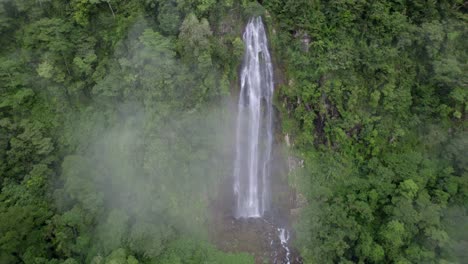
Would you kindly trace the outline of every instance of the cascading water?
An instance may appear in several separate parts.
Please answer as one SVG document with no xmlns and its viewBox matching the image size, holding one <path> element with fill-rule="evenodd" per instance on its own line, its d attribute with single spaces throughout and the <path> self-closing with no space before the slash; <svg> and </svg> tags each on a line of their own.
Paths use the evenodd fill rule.
<svg viewBox="0 0 468 264">
<path fill-rule="evenodd" d="M 232 237 L 229 249 L 233 246 L 238 250 L 251 253 L 264 261 L 268 259 L 275 264 L 303 264 L 299 256 L 287 246 L 290 244 L 290 231 L 286 228 L 289 216 L 279 215 L 289 208 L 271 206 L 271 185 L 278 189 L 284 190 L 289 187 L 280 183 L 279 179 L 270 179 L 272 160 L 274 132 L 273 122 L 274 118 L 272 101 L 274 89 L 273 76 L 273 67 L 268 47 L 268 42 L 264 25 L 260 16 L 250 19 L 243 34 L 245 49 L 242 68 L 240 74 L 240 92 L 238 102 L 238 110 L 236 124 L 236 151 L 233 176 L 234 202 L 234 219 L 229 215 L 223 214 L 222 221 L 226 221 L 226 226 L 220 230 L 220 237 L 221 245 L 226 245 L 226 237 Z M 278 174 L 282 172 L 280 159 L 279 164 L 275 164 L 275 168 L 279 168 Z M 230 236 L 225 236 L 226 232 Z"/>
<path fill-rule="evenodd" d="M 288 246 L 289 237 L 289 233 L 287 229 L 283 228 L 278 228 L 279 237 L 281 245 L 281 246 L 285 252 L 285 255 L 283 263 L 285 264 L 289 264 L 291 263 L 290 256 L 291 255 L 290 250 Z"/>
<path fill-rule="evenodd" d="M 265 29 L 261 17 L 251 18 L 247 25 L 243 37 L 245 45 L 245 52 L 243 65 L 241 73 L 241 89 L 238 104 L 236 151 L 236 156 L 234 170 L 234 191 L 236 198 L 235 216 L 238 218 L 261 217 L 270 205 L 270 164 L 273 140 L 273 115 L 272 98 L 274 89 L 273 80 L 273 71 Z"/>
</svg>

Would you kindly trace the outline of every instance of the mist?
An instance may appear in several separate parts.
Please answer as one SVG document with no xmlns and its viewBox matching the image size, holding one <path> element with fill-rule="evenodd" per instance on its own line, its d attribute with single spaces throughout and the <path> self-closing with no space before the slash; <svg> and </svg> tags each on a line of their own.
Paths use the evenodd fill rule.
<svg viewBox="0 0 468 264">
<path fill-rule="evenodd" d="M 203 233 L 209 202 L 216 198 L 219 185 L 230 176 L 232 163 L 231 131 L 230 127 L 231 113 L 226 107 L 220 107 L 189 113 L 178 113 L 173 115 L 178 117 L 163 126 L 154 126 L 148 115 L 142 112 L 129 113 L 108 128 L 93 128 L 100 131 L 99 135 L 82 143 L 90 146 L 77 155 L 66 156 L 62 166 L 63 192 L 73 204 L 86 212 L 98 215 L 94 222 L 96 233 L 94 240 L 105 252 L 127 243 L 132 249 L 149 257 L 154 257 L 161 253 L 164 241 L 183 235 L 205 238 L 207 234 Z M 71 209 L 66 204 L 61 204 L 62 209 Z M 63 203 L 63 197 L 59 197 L 59 203 Z"/>
<path fill-rule="evenodd" d="M 114 61 L 116 65 L 112 66 L 92 90 L 96 97 L 93 108 L 86 112 L 73 114 L 77 117 L 69 125 L 68 137 L 79 138 L 74 154 L 66 156 L 62 164 L 62 173 L 56 185 L 62 186 L 55 193 L 57 206 L 64 215 L 88 217 L 85 221 L 94 227 L 94 233 L 86 237 L 82 236 L 82 243 L 89 245 L 93 248 L 86 261 L 95 261 L 92 256 L 106 256 L 117 248 L 128 248 L 142 257 L 150 259 L 161 255 L 168 243 L 184 237 L 204 241 L 208 240 L 207 228 L 210 203 L 217 198 L 219 186 L 231 176 L 232 170 L 235 108 L 229 94 L 221 91 L 216 69 L 212 68 L 211 75 L 201 74 L 198 65 L 187 65 L 179 59 L 171 46 L 171 40 L 148 28 L 147 22 L 140 20 L 130 30 L 127 38 L 117 45 Z M 213 95 L 217 98 L 211 103 L 200 104 L 200 100 L 209 101 Z M 206 86 L 210 93 L 196 88 Z"/>
</svg>

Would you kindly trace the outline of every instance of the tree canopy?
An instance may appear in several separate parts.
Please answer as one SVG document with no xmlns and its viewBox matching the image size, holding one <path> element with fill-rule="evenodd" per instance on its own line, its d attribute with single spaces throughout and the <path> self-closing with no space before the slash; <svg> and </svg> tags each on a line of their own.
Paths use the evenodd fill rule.
<svg viewBox="0 0 468 264">
<path fill-rule="evenodd" d="M 220 251 L 210 238 L 210 203 L 219 196 L 219 186 L 231 177 L 232 148 L 225 139 L 233 136 L 231 100 L 238 92 L 238 72 L 244 49 L 242 30 L 249 17 L 261 15 L 266 23 L 275 67 L 275 105 L 279 130 L 275 137 L 278 144 L 288 143 L 288 157 L 301 165 L 290 168 L 288 178 L 296 203 L 292 211 L 294 243 L 305 263 L 464 263 L 468 258 L 465 248 L 468 244 L 467 103 L 467 4 L 460 0 L 423 1 L 381 0 L 266 0 L 262 1 L 168 0 L 125 1 L 121 0 L 2 0 L 0 8 L 0 263 L 52 264 L 177 263 L 254 263 L 253 255 Z"/>
</svg>

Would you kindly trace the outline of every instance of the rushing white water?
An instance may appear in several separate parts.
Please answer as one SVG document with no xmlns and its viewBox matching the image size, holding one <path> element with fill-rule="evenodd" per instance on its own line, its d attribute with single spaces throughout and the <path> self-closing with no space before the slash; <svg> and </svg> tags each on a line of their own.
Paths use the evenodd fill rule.
<svg viewBox="0 0 468 264">
<path fill-rule="evenodd" d="M 235 216 L 239 218 L 244 217 L 260 217 L 268 210 L 270 201 L 270 166 L 273 138 L 273 116 L 272 97 L 274 88 L 273 81 L 273 71 L 265 29 L 261 17 L 251 18 L 247 25 L 243 37 L 245 48 L 244 60 L 241 75 L 241 88 L 238 105 L 236 148 L 236 157 L 234 167 L 234 191 L 236 198 Z"/>
<path fill-rule="evenodd" d="M 290 264 L 290 250 L 288 246 L 289 236 L 289 231 L 286 230 L 288 229 L 282 228 L 278 228 L 279 237 L 281 244 L 282 247 L 285 251 L 285 258 L 283 263 L 288 264 Z"/>
</svg>

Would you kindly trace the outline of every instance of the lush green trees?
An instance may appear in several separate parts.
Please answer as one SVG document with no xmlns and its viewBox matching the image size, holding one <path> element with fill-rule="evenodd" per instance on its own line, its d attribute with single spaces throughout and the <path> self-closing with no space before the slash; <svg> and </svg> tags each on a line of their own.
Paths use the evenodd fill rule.
<svg viewBox="0 0 468 264">
<path fill-rule="evenodd" d="M 206 221 L 209 201 L 215 197 L 218 183 L 229 174 L 230 146 L 222 139 L 230 134 L 230 128 L 218 126 L 230 118 L 224 108 L 218 107 L 236 87 L 237 71 L 243 52 L 241 35 L 244 19 L 252 15 L 265 14 L 277 70 L 276 104 L 283 129 L 292 143 L 292 154 L 304 160 L 304 168 L 291 172 L 291 183 L 298 191 L 302 204 L 296 220 L 297 245 L 306 263 L 441 263 L 463 261 L 468 234 L 460 231 L 466 225 L 468 182 L 467 178 L 466 87 L 466 6 L 459 0 L 435 1 L 260 1 L 263 7 L 254 1 L 175 0 L 115 1 L 104 0 L 40 1 L 0 1 L 0 251 L 1 263 L 218 263 L 253 263 L 251 255 L 222 253 L 207 242 Z"/>
<path fill-rule="evenodd" d="M 217 138 L 225 132 L 216 127 L 225 116 L 221 108 L 216 107 L 228 93 L 228 76 L 232 78 L 241 56 L 219 56 L 232 50 L 239 54 L 238 27 L 229 26 L 230 30 L 216 30 L 228 11 L 236 5 L 238 12 L 243 12 L 240 3 L 207 1 L 73 1 L 1 1 L 0 6 L 1 37 L 0 64 L 0 240 L 0 263 L 197 263 L 204 260 L 214 263 L 253 263 L 251 256 L 222 253 L 209 244 L 206 225 L 208 201 L 217 193 L 212 191 L 226 174 L 223 168 L 228 148 L 218 148 L 222 141 Z M 235 18 L 231 23 L 237 26 L 241 20 Z M 216 34 L 222 34 L 225 39 L 215 38 Z"/>
<path fill-rule="evenodd" d="M 463 154 L 446 155 L 450 145 L 456 143 L 460 149 L 466 149 L 466 142 L 459 141 L 465 134 L 466 99 L 460 87 L 467 85 L 461 69 L 466 66 L 466 45 L 462 44 L 466 34 L 466 10 L 457 1 L 440 1 L 426 5 L 414 0 L 410 3 L 395 1 L 265 1 L 265 5 L 272 15 L 272 22 L 278 26 L 273 42 L 279 55 L 283 60 L 288 82 L 281 86 L 277 104 L 282 109 L 283 129 L 293 139 L 294 153 L 304 160 L 305 168 L 292 174 L 294 184 L 308 200 L 297 220 L 298 245 L 307 263 L 433 263 L 457 261 L 452 254 L 453 245 L 467 240 L 466 234 L 457 237 L 447 231 L 454 228 L 447 224 L 446 212 L 455 206 L 466 220 L 466 170 L 458 167 L 467 162 Z"/>
</svg>

